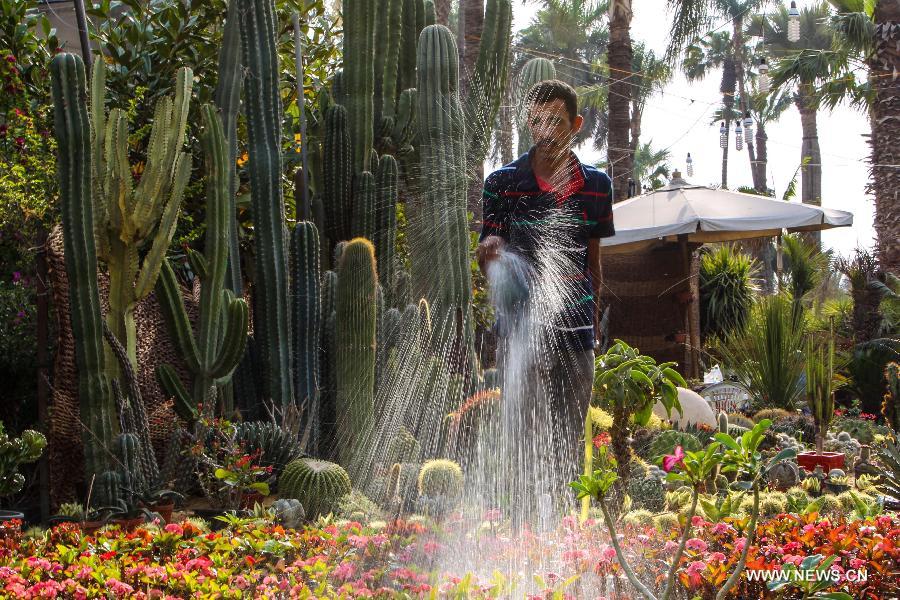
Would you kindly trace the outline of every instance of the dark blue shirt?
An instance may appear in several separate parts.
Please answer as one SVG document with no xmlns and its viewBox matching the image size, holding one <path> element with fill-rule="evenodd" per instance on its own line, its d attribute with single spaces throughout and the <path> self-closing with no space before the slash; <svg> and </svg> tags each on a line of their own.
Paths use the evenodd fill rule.
<svg viewBox="0 0 900 600">
<path fill-rule="evenodd" d="M 575 155 L 571 154 L 571 183 L 561 195 L 558 191 L 542 192 L 531 166 L 532 149 L 515 161 L 491 173 L 485 180 L 483 195 L 483 219 L 480 240 L 492 235 L 502 237 L 513 250 L 524 256 L 544 283 L 550 277 L 558 279 L 564 295 L 563 308 L 552 320 L 554 328 L 564 342 L 580 349 L 592 349 L 595 306 L 591 274 L 588 263 L 588 240 L 614 235 L 611 180 L 604 172 L 580 162 Z"/>
</svg>

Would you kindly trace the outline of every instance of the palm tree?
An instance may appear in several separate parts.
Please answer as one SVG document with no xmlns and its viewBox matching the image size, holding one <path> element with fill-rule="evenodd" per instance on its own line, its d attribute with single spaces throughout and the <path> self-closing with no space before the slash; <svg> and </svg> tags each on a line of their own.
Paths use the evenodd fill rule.
<svg viewBox="0 0 900 600">
<path fill-rule="evenodd" d="M 666 149 L 653 149 L 652 140 L 639 145 L 635 151 L 632 177 L 635 181 L 637 190 L 654 190 L 663 187 L 671 176 L 671 167 L 668 161 L 671 159 L 671 153 Z M 601 161 L 596 165 L 602 169 L 607 169 L 608 161 Z"/>
<path fill-rule="evenodd" d="M 577 88 L 603 83 L 602 72 L 597 66 L 606 52 L 608 44 L 608 31 L 605 25 L 608 5 L 604 0 L 548 0 L 537 13 L 531 23 L 518 34 L 515 45 L 510 81 L 515 81 L 523 65 L 529 60 L 536 57 L 544 57 L 554 62 L 558 78 Z M 604 108 L 582 100 L 580 113 L 586 121 L 575 143 L 580 143 L 592 137 L 597 148 L 602 148 L 606 140 L 607 122 Z"/>
<path fill-rule="evenodd" d="M 630 114 L 632 94 L 632 45 L 630 33 L 632 13 L 630 0 L 612 0 L 610 7 L 608 66 L 610 73 L 609 98 L 609 125 L 607 151 L 613 184 L 614 202 L 628 199 L 628 177 L 632 171 L 633 155 L 630 141 L 631 121 Z"/>
<path fill-rule="evenodd" d="M 875 227 L 877 235 L 877 253 L 882 271 L 896 274 L 900 273 L 900 246 L 897 242 L 900 237 L 900 203 L 896 192 L 900 187 L 900 170 L 896 166 L 900 161 L 897 150 L 900 145 L 900 97 L 894 77 L 900 70 L 900 6 L 898 2 L 881 0 L 875 5 L 873 38 L 875 48 L 870 64 L 870 77 L 874 84 L 875 101 L 872 106 L 872 177 L 871 188 L 875 195 Z"/>
<path fill-rule="evenodd" d="M 822 3 L 800 11 L 800 41 L 791 43 L 787 38 L 788 10 L 782 5 L 777 12 L 767 17 L 755 16 L 751 25 L 753 31 L 763 31 L 763 40 L 768 52 L 777 58 L 772 75 L 772 86 L 776 89 L 782 87 L 793 90 L 793 100 L 800 114 L 803 138 L 801 152 L 801 201 L 808 204 L 821 205 L 821 157 L 817 129 L 817 85 L 826 82 L 833 71 L 835 54 L 832 47 L 834 36 L 826 21 L 831 13 L 827 4 Z M 816 233 L 811 235 L 815 240 L 820 240 L 820 235 Z"/>
<path fill-rule="evenodd" d="M 688 81 L 698 81 L 704 79 L 712 70 L 722 68 L 722 76 L 720 88 L 723 99 L 723 109 L 721 113 L 726 125 L 726 136 L 730 134 L 730 121 L 734 113 L 734 98 L 737 87 L 737 79 L 731 37 L 728 32 L 715 32 L 691 44 L 687 47 L 681 67 Z M 722 151 L 722 165 L 721 184 L 723 188 L 727 188 L 728 145 L 726 137 L 726 143 Z"/>
<path fill-rule="evenodd" d="M 758 193 L 768 194 L 767 175 L 767 137 L 766 126 L 776 121 L 792 103 L 791 95 L 783 91 L 777 91 L 770 93 L 763 93 L 754 89 L 749 96 L 749 110 L 755 124 L 756 129 L 755 133 L 756 151 L 755 159 L 751 165 L 754 187 Z"/>
</svg>

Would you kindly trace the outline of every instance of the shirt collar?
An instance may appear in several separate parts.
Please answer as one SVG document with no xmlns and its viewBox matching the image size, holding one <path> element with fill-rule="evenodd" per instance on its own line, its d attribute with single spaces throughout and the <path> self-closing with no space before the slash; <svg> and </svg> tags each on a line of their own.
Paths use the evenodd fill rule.
<svg viewBox="0 0 900 600">
<path fill-rule="evenodd" d="M 531 165 L 531 158 L 535 150 L 535 146 L 532 146 L 527 153 L 523 154 L 515 163 L 516 169 L 517 189 L 524 191 L 539 191 L 539 187 Z M 578 168 L 573 169 L 579 179 L 572 192 L 576 193 L 584 187 L 586 179 L 586 174 L 584 166 L 573 151 L 569 150 L 569 154 L 571 163 Z"/>
</svg>

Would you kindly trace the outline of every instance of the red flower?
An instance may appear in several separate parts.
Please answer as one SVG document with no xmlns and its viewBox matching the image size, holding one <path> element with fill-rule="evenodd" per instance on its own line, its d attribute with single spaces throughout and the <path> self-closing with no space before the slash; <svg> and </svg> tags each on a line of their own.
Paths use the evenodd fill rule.
<svg viewBox="0 0 900 600">
<path fill-rule="evenodd" d="M 16 58 L 12 55 L 10 54 L 6 56 L 6 61 L 10 63 L 14 63 L 16 62 Z"/>
<path fill-rule="evenodd" d="M 663 460 L 663 468 L 666 472 L 670 472 L 676 465 L 682 465 L 685 455 L 682 447 L 679 445 L 674 449 L 674 454 L 665 456 Z"/>
<path fill-rule="evenodd" d="M 592 441 L 595 448 L 599 448 L 602 446 L 607 446 L 611 443 L 611 438 L 608 432 L 603 431 L 594 437 Z"/>
</svg>

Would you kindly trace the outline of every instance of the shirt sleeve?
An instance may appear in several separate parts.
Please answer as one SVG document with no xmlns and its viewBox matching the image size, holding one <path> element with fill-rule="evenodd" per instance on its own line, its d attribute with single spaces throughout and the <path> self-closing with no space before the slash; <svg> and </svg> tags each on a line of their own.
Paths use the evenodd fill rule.
<svg viewBox="0 0 900 600">
<path fill-rule="evenodd" d="M 613 193 L 611 179 L 605 174 L 601 173 L 597 188 L 591 198 L 588 209 L 589 219 L 594 222 L 589 231 L 589 238 L 593 239 L 598 238 L 610 237 L 615 235 L 612 206 Z"/>
<path fill-rule="evenodd" d="M 485 180 L 482 199 L 483 208 L 482 227 L 479 241 L 483 241 L 487 236 L 498 236 L 508 241 L 509 232 L 508 228 L 509 218 L 507 207 L 501 195 L 501 178 L 496 172 L 489 175 Z"/>
</svg>

